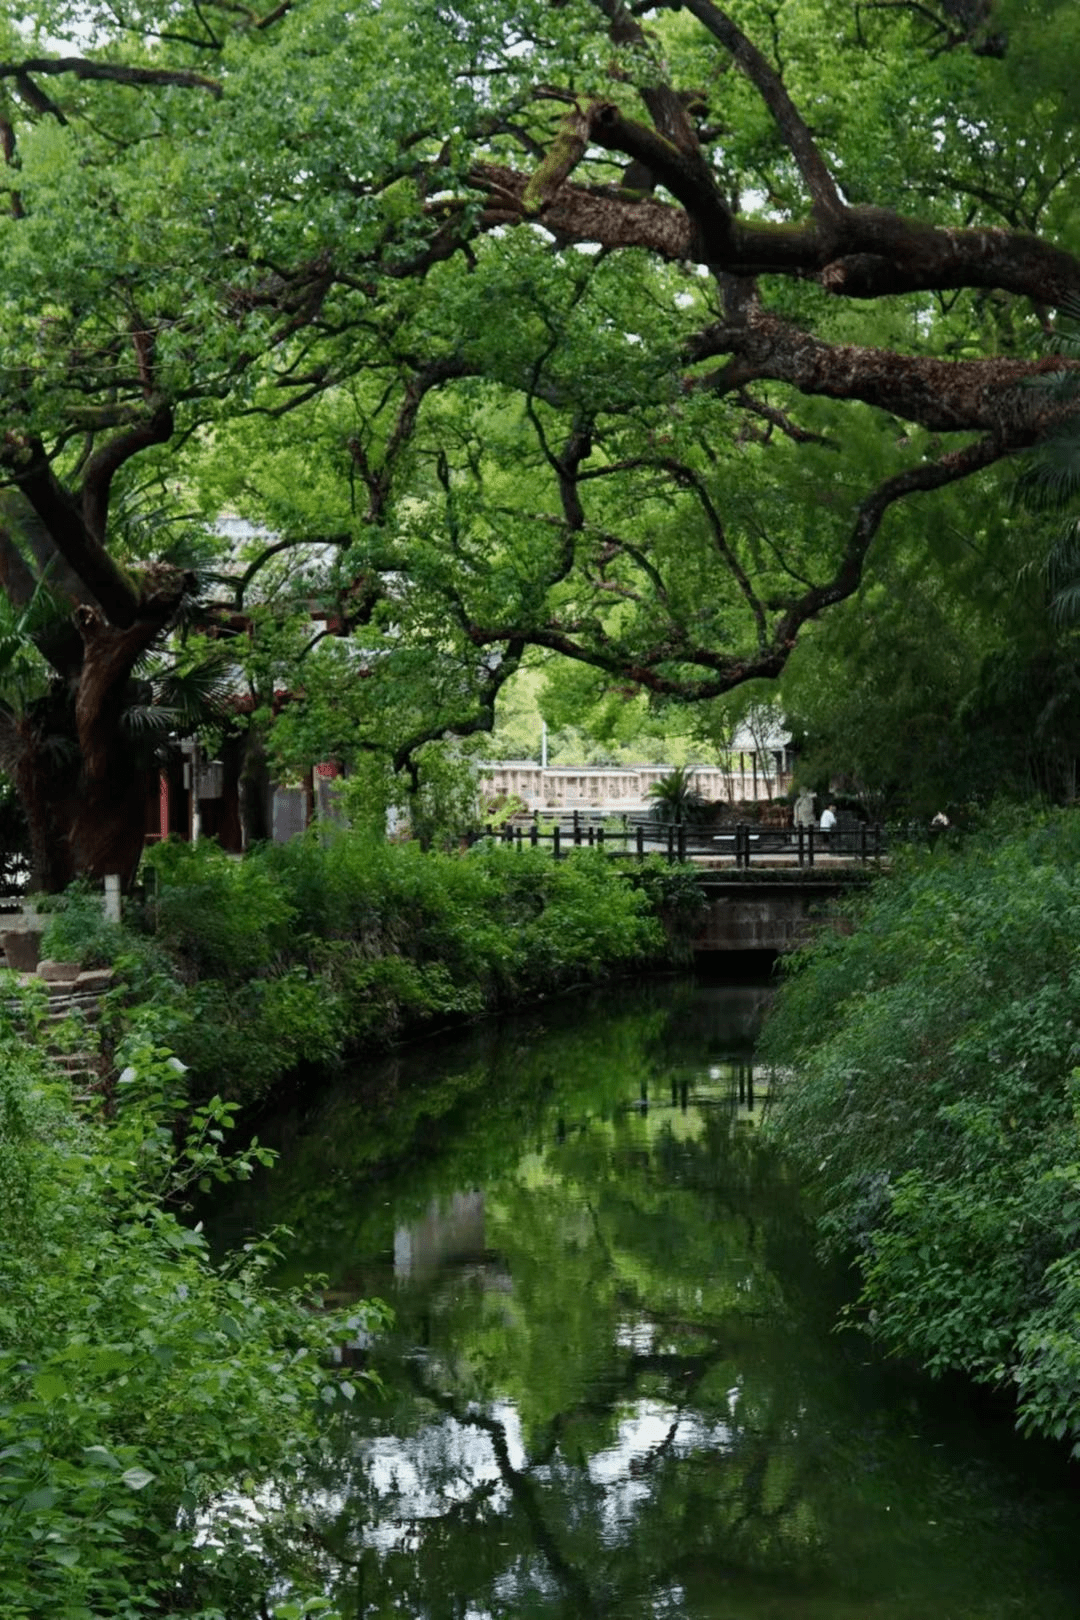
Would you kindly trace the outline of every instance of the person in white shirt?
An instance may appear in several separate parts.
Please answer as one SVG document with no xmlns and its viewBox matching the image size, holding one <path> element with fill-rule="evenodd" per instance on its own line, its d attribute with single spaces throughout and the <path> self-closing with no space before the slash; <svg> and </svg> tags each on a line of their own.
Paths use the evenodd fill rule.
<svg viewBox="0 0 1080 1620">
<path fill-rule="evenodd" d="M 835 811 L 835 806 L 830 804 L 823 811 L 820 820 L 820 830 L 823 832 L 830 832 L 837 826 L 837 819 Z"/>
</svg>

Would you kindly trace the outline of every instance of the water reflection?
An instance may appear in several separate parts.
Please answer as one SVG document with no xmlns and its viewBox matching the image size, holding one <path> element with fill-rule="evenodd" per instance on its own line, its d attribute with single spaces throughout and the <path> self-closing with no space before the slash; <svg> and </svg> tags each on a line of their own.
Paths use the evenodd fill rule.
<svg viewBox="0 0 1080 1620">
<path fill-rule="evenodd" d="M 616 1013 L 548 1013 L 446 1054 L 423 1093 L 403 1084 L 386 1125 L 389 1160 L 373 1146 L 371 1091 L 342 1090 L 295 1137 L 286 1166 L 267 1183 L 284 1204 L 237 1213 L 240 1220 L 287 1218 L 296 1231 L 296 1263 L 328 1270 L 340 1291 L 390 1297 L 398 1324 L 374 1355 L 390 1392 L 384 1404 L 363 1407 L 318 1478 L 305 1482 L 303 1514 L 320 1549 L 324 1581 L 345 1615 L 488 1620 L 508 1616 L 795 1620 L 918 1620 L 1074 1615 L 1080 1590 L 1068 1480 L 1038 1481 L 1038 1453 L 1018 1448 L 1000 1425 L 984 1433 L 963 1403 L 871 1362 L 860 1339 L 833 1333 L 837 1291 L 814 1264 L 796 1191 L 757 1130 L 769 1089 L 746 1044 L 764 995 L 713 990 L 640 995 Z"/>
<path fill-rule="evenodd" d="M 395 1283 L 425 1282 L 449 1265 L 463 1265 L 471 1261 L 482 1263 L 486 1258 L 484 1238 L 484 1196 L 482 1191 L 474 1190 L 467 1193 L 456 1192 L 448 1200 L 434 1199 L 420 1221 L 400 1225 L 395 1229 L 393 1260 Z"/>
</svg>

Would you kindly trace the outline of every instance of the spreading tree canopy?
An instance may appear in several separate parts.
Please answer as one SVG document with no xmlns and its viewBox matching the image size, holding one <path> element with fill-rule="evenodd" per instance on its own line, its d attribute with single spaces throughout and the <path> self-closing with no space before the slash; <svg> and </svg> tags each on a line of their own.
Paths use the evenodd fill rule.
<svg viewBox="0 0 1080 1620">
<path fill-rule="evenodd" d="M 398 765 L 438 732 L 489 725 L 494 694 L 531 646 L 579 660 L 627 691 L 698 700 L 780 672 L 806 625 L 855 593 L 892 509 L 909 505 L 933 543 L 935 492 L 964 481 L 986 511 L 995 468 L 1057 426 L 1073 401 L 1045 379 L 1065 363 L 1045 346 L 1056 312 L 1080 296 L 1078 142 L 1066 101 L 1080 40 L 1072 7 L 1060 0 L 1036 20 L 1010 0 L 935 0 L 870 7 L 843 0 L 622 5 L 621 0 L 517 0 L 514 5 L 397 0 L 363 8 L 316 0 L 259 8 L 178 0 L 36 0 L 21 24 L 0 24 L 3 288 L 0 292 L 0 470 L 6 483 L 0 567 L 13 625 L 40 658 L 39 689 L 18 688 L 0 713 L 0 753 L 28 808 L 45 879 L 132 864 L 144 767 L 127 723 L 144 658 L 194 606 L 222 630 L 250 629 L 263 566 L 302 556 L 302 603 L 357 640 L 370 744 L 399 706 Z M 207 581 L 203 517 L 221 500 L 257 521 L 267 537 Z M 303 639 L 313 671 L 324 641 Z"/>
</svg>

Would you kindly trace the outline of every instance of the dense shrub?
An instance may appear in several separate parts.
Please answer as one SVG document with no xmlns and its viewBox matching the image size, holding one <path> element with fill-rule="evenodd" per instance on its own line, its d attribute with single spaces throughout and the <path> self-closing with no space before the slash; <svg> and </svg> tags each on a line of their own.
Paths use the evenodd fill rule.
<svg viewBox="0 0 1080 1620">
<path fill-rule="evenodd" d="M 75 882 L 63 895 L 50 897 L 46 924 L 42 937 L 42 956 L 93 968 L 111 964 L 124 949 L 124 935 L 120 926 L 106 917 L 101 895 L 85 884 Z"/>
<path fill-rule="evenodd" d="M 35 1009 L 21 1007 L 14 977 L 6 974 L 0 1025 L 0 1399 L 0 1613 L 11 1620 L 133 1620 L 150 1615 L 199 1618 L 266 1613 L 272 1574 L 279 1597 L 293 1580 L 313 1591 L 320 1586 L 292 1505 L 294 1485 L 323 1442 L 327 1421 L 357 1393 L 331 1366 L 334 1348 L 357 1327 L 312 1309 L 310 1298 L 271 1290 L 264 1275 L 276 1257 L 272 1244 L 260 1241 L 220 1263 L 211 1259 L 201 1230 L 179 1220 L 187 1189 L 245 1174 L 262 1149 L 226 1155 L 220 1143 L 232 1114 L 218 1099 L 186 1113 L 182 1066 L 152 1040 L 133 1037 L 121 1053 L 115 1104 L 109 1116 L 76 1116 L 67 1083 L 56 1084 L 40 1051 L 25 1037 Z M 369 1322 L 379 1314 L 362 1306 L 356 1315 Z"/>
<path fill-rule="evenodd" d="M 1023 827 L 1003 820 L 959 849 L 914 855 L 857 907 L 851 937 L 824 934 L 790 973 L 764 1037 L 767 1058 L 794 1071 L 782 1092 L 776 1128 L 813 1185 L 825 1245 L 857 1255 L 866 1325 L 883 1343 L 938 1372 L 954 1367 L 1015 1392 L 1023 1425 L 1080 1444 L 1080 1261 L 1075 1252 L 1080 1223 L 1080 816 L 1056 812 Z"/>
<path fill-rule="evenodd" d="M 193 1068 L 200 1087 L 249 1100 L 302 1062 L 325 1064 L 362 1045 L 383 1045 L 437 1022 L 459 1020 L 601 976 L 612 969 L 661 959 L 671 949 L 655 913 L 685 905 L 685 892 L 648 863 L 631 881 L 600 851 L 580 850 L 558 863 L 543 851 L 482 845 L 465 854 L 423 853 L 416 844 L 395 845 L 324 827 L 284 845 L 260 847 L 240 862 L 211 845 L 158 845 L 146 858 L 157 882 L 145 911 L 146 938 L 173 967 L 163 975 L 136 940 L 124 970 L 152 1023 Z"/>
<path fill-rule="evenodd" d="M 266 970 L 288 945 L 295 917 L 285 893 L 261 860 L 242 861 L 227 854 L 212 840 L 195 845 L 169 840 L 153 847 L 147 854 L 146 866 L 156 874 L 155 929 L 177 958 L 199 975 L 238 979 Z"/>
</svg>

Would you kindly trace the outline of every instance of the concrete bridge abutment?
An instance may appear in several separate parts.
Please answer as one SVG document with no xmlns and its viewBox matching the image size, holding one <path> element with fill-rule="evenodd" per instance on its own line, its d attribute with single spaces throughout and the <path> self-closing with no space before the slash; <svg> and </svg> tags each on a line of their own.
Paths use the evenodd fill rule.
<svg viewBox="0 0 1080 1620">
<path fill-rule="evenodd" d="M 847 876 L 836 875 L 827 881 L 748 881 L 718 880 L 710 876 L 701 879 L 705 900 L 693 946 L 694 954 L 712 956 L 721 953 L 754 953 L 780 955 L 805 945 L 820 927 L 837 927 L 840 919 L 830 916 L 831 903 L 853 884 L 866 881 L 861 872 Z"/>
</svg>

